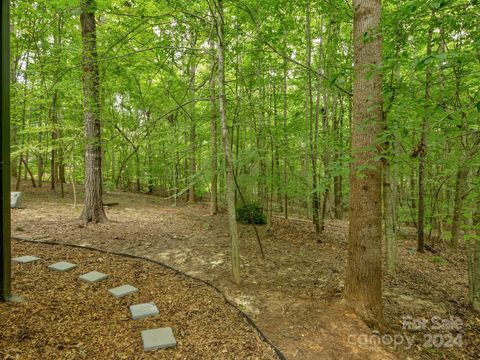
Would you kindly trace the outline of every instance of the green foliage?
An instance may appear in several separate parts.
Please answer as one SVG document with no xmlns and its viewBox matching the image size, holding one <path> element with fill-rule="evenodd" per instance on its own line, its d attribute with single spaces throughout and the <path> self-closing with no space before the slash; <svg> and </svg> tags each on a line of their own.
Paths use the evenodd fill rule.
<svg viewBox="0 0 480 360">
<path fill-rule="evenodd" d="M 432 263 L 437 264 L 442 264 L 446 263 L 446 261 L 443 257 L 439 256 L 432 256 L 431 259 Z"/>
<path fill-rule="evenodd" d="M 282 199 L 287 198 L 290 212 L 311 218 L 312 196 L 329 194 L 328 202 L 332 200 L 334 178 L 342 178 L 341 194 L 348 199 L 350 169 L 353 47 L 352 42 L 352 6 L 347 0 L 311 1 L 312 70 L 306 69 L 305 1 L 268 0 L 262 1 L 244 0 L 239 7 L 234 1 L 225 4 L 227 114 L 238 185 L 250 200 L 262 204 L 272 195 L 274 211 L 283 210 Z M 96 0 L 98 56 L 100 76 L 104 185 L 107 190 L 153 191 L 169 199 L 181 198 L 194 183 L 197 196 L 207 198 L 211 188 L 210 90 L 211 66 L 216 53 L 209 48 L 210 40 L 215 39 L 208 2 L 177 0 L 114 1 Z M 428 119 L 425 196 L 427 232 L 440 232 L 439 223 L 444 224 L 443 239 L 447 236 L 452 217 L 457 169 L 464 163 L 471 169 L 465 189 L 464 219 L 470 218 L 480 200 L 479 167 L 480 63 L 478 59 L 480 40 L 478 0 L 410 0 L 402 2 L 387 0 L 382 2 L 383 61 L 370 71 L 382 71 L 385 131 L 375 148 L 362 150 L 373 154 L 373 161 L 355 169 L 361 178 L 380 161 L 390 163 L 396 189 L 397 222 L 415 226 L 418 209 L 418 147 L 423 120 Z M 12 1 L 11 67 L 12 71 L 12 162 L 18 166 L 21 155 L 36 178 L 43 165 L 43 181 L 50 178 L 52 153 L 65 165 L 66 173 L 80 184 L 84 178 L 84 153 L 82 103 L 82 45 L 78 3 L 65 0 Z M 219 200 L 223 201 L 225 180 L 220 131 L 217 118 Z M 306 106 L 307 74 L 312 78 L 312 110 L 307 122 Z M 317 176 L 315 189 L 312 177 L 312 154 L 317 157 Z M 428 30 L 433 26 L 432 53 L 427 55 Z M 318 146 L 315 154 L 312 146 L 313 132 L 318 125 Z M 429 99 L 425 97 L 427 71 L 432 77 Z M 195 171 L 189 171 L 192 157 L 197 161 Z M 389 147 L 384 153 L 376 150 L 387 143 Z M 193 80 L 189 71 L 193 67 L 196 71 Z M 470 231 L 479 231 L 475 223 Z"/>
<path fill-rule="evenodd" d="M 241 205 L 237 207 L 236 211 L 237 215 L 237 221 L 245 223 L 253 224 L 257 224 L 261 225 L 266 224 L 266 217 L 262 208 L 258 204 L 254 203 L 247 203 Z"/>
</svg>

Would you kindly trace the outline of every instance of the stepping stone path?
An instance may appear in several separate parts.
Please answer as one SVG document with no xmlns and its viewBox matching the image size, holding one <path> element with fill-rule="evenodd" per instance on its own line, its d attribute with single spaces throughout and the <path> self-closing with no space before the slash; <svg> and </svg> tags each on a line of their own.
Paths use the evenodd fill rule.
<svg viewBox="0 0 480 360">
<path fill-rule="evenodd" d="M 107 290 L 116 298 L 120 298 L 123 297 L 127 295 L 138 291 L 138 289 L 130 285 L 123 285 L 121 286 Z"/>
<path fill-rule="evenodd" d="M 77 265 L 69 262 L 62 261 L 62 262 L 55 263 L 48 266 L 49 269 L 60 272 L 66 272 L 71 270 L 77 267 Z"/>
<path fill-rule="evenodd" d="M 134 305 L 130 305 L 130 310 L 133 321 L 134 320 L 142 319 L 147 317 L 159 315 L 159 311 L 155 304 L 152 302 L 150 303 L 146 303 Z"/>
<path fill-rule="evenodd" d="M 25 264 L 23 263 L 30 263 L 39 260 L 40 258 L 33 256 L 20 256 L 22 257 L 17 257 L 12 259 L 13 262 Z"/>
<path fill-rule="evenodd" d="M 144 351 L 151 351 L 159 349 L 174 347 L 176 346 L 176 341 L 171 328 L 168 327 L 164 328 L 160 328 L 147 330 L 143 330 L 141 333 Z M 136 320 L 158 315 L 159 311 L 155 303 L 147 303 L 131 305 L 129 307 L 132 319 Z M 133 286 L 127 284 L 107 290 L 116 298 L 120 298 L 139 290 Z M 78 279 L 90 283 L 94 283 L 106 279 L 109 275 L 96 271 L 92 271 L 82 275 Z M 74 269 L 78 265 L 64 261 L 48 265 L 49 269 L 60 272 L 65 272 Z M 38 257 L 28 255 L 11 259 L 14 262 L 23 264 L 41 260 Z"/>
<path fill-rule="evenodd" d="M 161 328 L 141 331 L 141 335 L 143 343 L 144 351 L 150 351 L 159 349 L 172 347 L 176 346 L 176 341 L 173 335 L 172 329 L 169 327 L 165 328 Z"/>
<path fill-rule="evenodd" d="M 109 276 L 105 274 L 97 271 L 92 271 L 90 272 L 80 276 L 79 279 L 86 282 L 90 283 L 94 283 L 99 282 L 107 278 Z"/>
</svg>

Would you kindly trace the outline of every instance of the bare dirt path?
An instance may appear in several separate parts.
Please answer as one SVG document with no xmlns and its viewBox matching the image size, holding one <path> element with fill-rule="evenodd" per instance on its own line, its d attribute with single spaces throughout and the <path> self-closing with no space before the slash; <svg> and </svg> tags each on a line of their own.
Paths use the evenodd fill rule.
<svg viewBox="0 0 480 360">
<path fill-rule="evenodd" d="M 392 333 L 401 332 L 402 316 L 446 316 L 453 313 L 462 317 L 465 325 L 462 333 L 470 341 L 461 348 L 425 349 L 421 342 L 408 349 L 404 346 L 396 348 L 364 344 L 358 340 L 360 336 L 371 336 L 371 331 L 340 303 L 346 262 L 346 221 L 329 221 L 321 244 L 316 244 L 311 227 L 307 222 L 275 218 L 271 229 L 268 233 L 264 227 L 259 227 L 267 259 L 261 262 L 253 229 L 247 225 L 240 225 L 242 276 L 242 283 L 239 287 L 230 281 L 229 245 L 228 230 L 225 215 L 209 216 L 207 206 L 201 204 L 173 207 L 163 200 L 154 196 L 122 193 L 107 194 L 106 201 L 120 204 L 106 209 L 110 223 L 84 227 L 77 221 L 81 208 L 74 209 L 69 200 L 60 200 L 58 194 L 51 194 L 48 190 L 28 189 L 24 199 L 25 208 L 13 211 L 13 235 L 32 239 L 47 240 L 89 246 L 151 258 L 168 264 L 187 273 L 212 282 L 231 300 L 248 313 L 274 344 L 290 359 L 357 359 L 422 358 L 434 358 L 443 353 L 450 359 L 467 358 L 476 353 L 480 326 L 466 305 L 466 274 L 462 257 L 456 258 L 451 262 L 431 261 L 431 255 L 410 254 L 408 241 L 401 244 L 400 253 L 404 263 L 396 279 L 387 278 L 385 282 L 385 297 L 387 328 Z M 451 273 L 453 278 L 445 278 L 445 273 Z"/>
</svg>

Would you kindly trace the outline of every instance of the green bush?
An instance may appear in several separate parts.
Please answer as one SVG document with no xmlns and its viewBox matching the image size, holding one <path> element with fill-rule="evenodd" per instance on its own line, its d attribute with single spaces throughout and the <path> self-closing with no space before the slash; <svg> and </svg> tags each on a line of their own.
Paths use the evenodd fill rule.
<svg viewBox="0 0 480 360">
<path fill-rule="evenodd" d="M 254 203 L 246 203 L 248 204 L 243 204 L 237 207 L 236 211 L 237 215 L 237 220 L 244 223 L 255 224 L 259 224 L 261 225 L 266 224 L 266 217 L 262 209 L 258 204 Z"/>
</svg>

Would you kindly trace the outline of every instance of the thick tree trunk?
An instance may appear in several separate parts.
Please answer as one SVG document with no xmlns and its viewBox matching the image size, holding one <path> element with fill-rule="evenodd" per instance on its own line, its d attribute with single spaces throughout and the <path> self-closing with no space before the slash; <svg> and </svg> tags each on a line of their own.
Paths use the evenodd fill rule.
<svg viewBox="0 0 480 360">
<path fill-rule="evenodd" d="M 381 4 L 380 0 L 354 0 L 354 64 L 352 142 L 353 162 L 350 175 L 350 220 L 345 297 L 346 301 L 364 321 L 373 326 L 377 326 L 383 324 L 382 281 L 382 252 L 381 163 L 373 158 L 378 154 L 374 151 L 382 128 L 382 78 L 379 69 L 381 62 L 381 45 L 380 24 Z M 372 75 L 372 68 L 376 70 Z M 363 169 L 367 163 L 369 167 Z"/>
<path fill-rule="evenodd" d="M 85 192 L 84 207 L 81 218 L 86 224 L 91 222 L 98 223 L 107 221 L 103 206 L 102 169 L 101 127 L 100 122 L 99 75 L 97 59 L 96 40 L 96 27 L 94 11 L 94 0 L 80 0 L 81 12 L 80 18 L 82 29 L 83 51 L 83 113 L 85 128 L 85 138 L 86 142 L 85 159 Z"/>
<path fill-rule="evenodd" d="M 225 83 L 225 62 L 224 58 L 225 54 L 224 33 L 224 25 L 223 0 L 217 0 L 217 12 L 216 20 L 218 39 L 218 61 L 219 91 L 220 115 L 226 170 L 226 192 L 228 216 L 229 229 L 231 241 L 231 258 L 233 281 L 238 284 L 240 281 L 240 265 L 239 244 L 236 217 L 235 198 L 235 187 L 234 168 L 232 156 L 232 150 L 230 144 L 230 138 L 227 123 Z"/>
<path fill-rule="evenodd" d="M 210 87 L 211 127 L 211 166 L 211 186 L 210 209 L 210 214 L 215 216 L 218 212 L 218 164 L 217 159 L 218 155 L 217 144 L 217 117 L 216 94 L 216 64 L 215 55 L 212 55 L 212 57 Z M 215 50 L 214 41 L 212 40 L 210 44 L 210 49 L 213 54 Z"/>
</svg>

